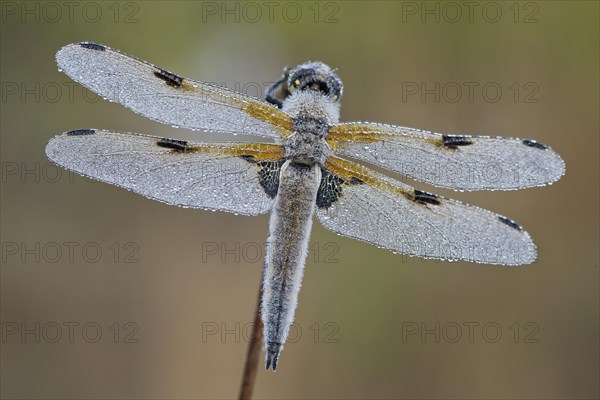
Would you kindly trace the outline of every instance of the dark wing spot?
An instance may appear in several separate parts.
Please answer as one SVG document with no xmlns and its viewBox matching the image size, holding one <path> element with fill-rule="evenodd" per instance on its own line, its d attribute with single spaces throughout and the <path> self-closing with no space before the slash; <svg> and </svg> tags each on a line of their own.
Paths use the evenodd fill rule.
<svg viewBox="0 0 600 400">
<path fill-rule="evenodd" d="M 503 216 L 498 216 L 498 218 L 501 222 L 518 231 L 522 231 L 522 227 L 518 225 L 515 221 L 509 219 Z"/>
<path fill-rule="evenodd" d="M 342 185 L 347 182 L 342 177 L 332 174 L 327 169 L 322 169 L 322 177 L 316 199 L 316 204 L 318 208 L 329 208 L 340 196 L 342 192 Z"/>
<path fill-rule="evenodd" d="M 84 42 L 85 43 L 80 43 L 80 45 L 81 47 L 93 50 L 100 51 L 105 51 L 106 49 L 104 46 L 92 43 L 88 43 Z"/>
<path fill-rule="evenodd" d="M 239 157 L 250 163 L 254 164 L 258 167 L 259 182 L 266 194 L 271 198 L 275 198 L 278 192 L 279 182 L 281 167 L 286 159 L 282 159 L 273 161 L 263 161 L 257 162 L 253 155 L 241 155 Z"/>
<path fill-rule="evenodd" d="M 91 129 L 77 129 L 79 130 L 74 130 L 67 132 L 66 133 L 67 136 L 73 136 L 90 135 L 95 134 L 95 130 Z"/>
<path fill-rule="evenodd" d="M 465 136 L 453 135 L 442 135 L 443 143 L 444 146 L 449 148 L 452 149 L 456 149 L 458 145 L 459 146 L 464 146 L 471 145 L 474 143 Z"/>
<path fill-rule="evenodd" d="M 157 143 L 158 146 L 161 147 L 173 149 L 179 152 L 184 152 L 187 148 L 187 141 L 167 138 L 161 138 Z"/>
<path fill-rule="evenodd" d="M 164 80 L 168 85 L 175 87 L 180 87 L 184 79 L 168 71 L 160 69 L 159 71 L 154 71 L 154 75 L 160 79 Z"/>
<path fill-rule="evenodd" d="M 523 139 L 522 143 L 527 146 L 542 150 L 544 150 L 548 148 L 547 146 L 534 140 L 526 140 L 528 139 L 524 140 Z"/>
<path fill-rule="evenodd" d="M 364 183 L 361 179 L 354 177 L 352 177 L 349 182 L 351 185 L 364 184 Z"/>
<path fill-rule="evenodd" d="M 259 181 L 265 192 L 270 198 L 275 198 L 278 192 L 279 182 L 281 167 L 285 161 L 285 159 L 274 161 L 266 161 L 258 162 L 257 165 L 259 168 Z"/>
<path fill-rule="evenodd" d="M 440 205 L 441 203 L 439 199 L 439 196 L 436 195 L 431 193 L 418 190 L 415 189 L 413 194 L 414 196 L 413 201 L 414 201 L 421 204 L 425 204 Z"/>
</svg>

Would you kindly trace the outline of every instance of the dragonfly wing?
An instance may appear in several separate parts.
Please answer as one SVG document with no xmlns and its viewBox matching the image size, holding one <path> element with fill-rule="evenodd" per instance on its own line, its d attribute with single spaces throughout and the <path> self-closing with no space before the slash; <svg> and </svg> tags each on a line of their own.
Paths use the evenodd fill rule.
<svg viewBox="0 0 600 400">
<path fill-rule="evenodd" d="M 283 112 L 266 102 L 214 85 L 183 78 L 146 62 L 124 54 L 105 46 L 91 43 L 78 43 L 67 45 L 58 51 L 56 58 L 59 68 L 71 78 L 108 100 L 119 103 L 142 115 L 165 124 L 189 129 L 252 135 L 271 138 L 278 138 L 288 135 L 292 125 L 291 119 Z"/>
<path fill-rule="evenodd" d="M 177 140 L 137 134 L 88 129 L 66 132 L 50 140 L 46 148 L 46 154 L 50 160 L 63 167 L 93 179 L 116 185 L 145 196 L 171 205 L 224 211 L 248 215 L 256 215 L 270 211 L 279 185 L 279 170 L 283 160 L 280 146 L 272 144 L 244 144 L 240 143 L 200 144 Z"/>
<path fill-rule="evenodd" d="M 335 149 L 336 153 L 365 161 L 439 187 L 461 190 L 508 190 L 547 185 L 557 180 L 565 173 L 565 164 L 559 155 L 547 146 L 532 140 L 528 140 L 500 137 L 456 135 L 446 135 L 402 127 L 380 124 L 359 122 L 338 125 L 332 128 L 329 134 L 330 145 Z"/>
<path fill-rule="evenodd" d="M 518 224 L 501 215 L 451 199 L 420 191 L 343 159 L 332 157 L 326 163 L 320 188 L 317 198 L 317 217 L 325 227 L 341 235 L 361 240 L 392 251 L 420 257 L 454 260 L 462 260 L 491 264 L 516 265 L 532 263 L 536 258 L 536 247 L 528 234 Z"/>
</svg>

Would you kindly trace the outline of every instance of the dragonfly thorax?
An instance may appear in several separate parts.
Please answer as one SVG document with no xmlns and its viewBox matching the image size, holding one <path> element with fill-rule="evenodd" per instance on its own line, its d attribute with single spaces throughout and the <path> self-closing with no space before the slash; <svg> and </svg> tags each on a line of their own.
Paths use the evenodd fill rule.
<svg viewBox="0 0 600 400">
<path fill-rule="evenodd" d="M 333 101 L 327 96 L 317 91 L 306 89 L 306 90 L 294 92 L 284 100 L 282 110 L 292 117 L 293 125 L 292 134 L 284 140 L 285 157 L 301 164 L 316 164 L 323 165 L 331 151 L 325 141 L 329 129 L 339 121 L 339 101 Z"/>
<path fill-rule="evenodd" d="M 325 161 L 330 156 L 331 151 L 325 140 L 322 136 L 309 132 L 304 132 L 296 131 L 285 140 L 284 145 L 284 150 L 285 158 L 289 159 L 297 163 L 311 165 L 315 164 L 324 165 Z"/>
</svg>

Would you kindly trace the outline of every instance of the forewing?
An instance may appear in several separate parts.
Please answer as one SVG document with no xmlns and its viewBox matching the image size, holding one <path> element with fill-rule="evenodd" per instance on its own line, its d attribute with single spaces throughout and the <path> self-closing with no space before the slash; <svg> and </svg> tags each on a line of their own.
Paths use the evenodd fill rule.
<svg viewBox="0 0 600 400">
<path fill-rule="evenodd" d="M 490 264 L 515 265 L 532 263 L 536 258 L 536 247 L 528 234 L 519 225 L 505 217 L 483 209 L 429 193 L 423 192 L 347 161 L 332 156 L 326 163 L 320 188 L 317 197 L 317 217 L 325 227 L 341 235 L 361 240 L 392 251 L 422 257 L 452 260 L 462 260 Z"/>
<path fill-rule="evenodd" d="M 277 138 L 288 135 L 292 125 L 291 119 L 284 113 L 275 107 L 263 101 L 214 85 L 182 78 L 170 72 L 102 45 L 90 43 L 69 44 L 58 51 L 56 58 L 59 68 L 74 80 L 108 100 L 119 103 L 144 116 L 169 125 L 197 130 L 245 134 L 273 138 Z"/>
<path fill-rule="evenodd" d="M 547 185 L 557 180 L 565 173 L 565 165 L 560 156 L 549 147 L 535 141 L 501 137 L 454 135 L 446 135 L 396 126 L 361 122 L 336 125 L 330 131 L 328 137 L 332 148 L 339 154 L 363 160 L 432 185 L 459 190 L 508 190 Z"/>
<path fill-rule="evenodd" d="M 50 160 L 65 168 L 94 179 L 119 186 L 159 201 L 176 206 L 217 210 L 249 215 L 265 213 L 271 209 L 278 187 L 282 153 L 280 146 L 272 144 L 245 144 L 239 143 L 209 144 L 196 144 L 184 141 L 130 133 L 123 133 L 89 129 L 66 132 L 50 140 L 46 148 L 46 154 Z"/>
</svg>

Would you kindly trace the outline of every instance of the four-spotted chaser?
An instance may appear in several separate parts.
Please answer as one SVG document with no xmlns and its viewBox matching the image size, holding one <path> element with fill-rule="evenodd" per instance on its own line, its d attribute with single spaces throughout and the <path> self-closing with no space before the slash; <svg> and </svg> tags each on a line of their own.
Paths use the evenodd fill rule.
<svg viewBox="0 0 600 400">
<path fill-rule="evenodd" d="M 165 203 L 185 207 L 225 211 L 245 215 L 255 215 L 271 212 L 263 281 L 262 312 L 267 369 L 275 370 L 297 306 L 313 215 L 330 231 L 396 252 L 421 257 L 507 265 L 530 264 L 536 259 L 536 247 L 528 233 L 512 220 L 492 212 L 414 188 L 349 160 L 357 159 L 439 187 L 461 190 L 509 190 L 550 184 L 564 175 L 565 163 L 552 149 L 534 140 L 484 136 L 448 135 L 396 126 L 364 122 L 339 123 L 339 116 L 343 85 L 338 75 L 322 62 L 308 62 L 288 71 L 267 90 L 265 101 L 207 83 L 191 80 L 96 43 L 81 43 L 64 46 L 56 55 L 58 65 L 68 76 L 109 101 L 117 102 L 144 116 L 169 125 L 195 130 L 250 135 L 271 139 L 271 143 L 204 143 L 98 129 L 77 129 L 55 137 L 47 144 L 46 155 L 56 164 L 91 178 L 110 183 Z"/>
</svg>

